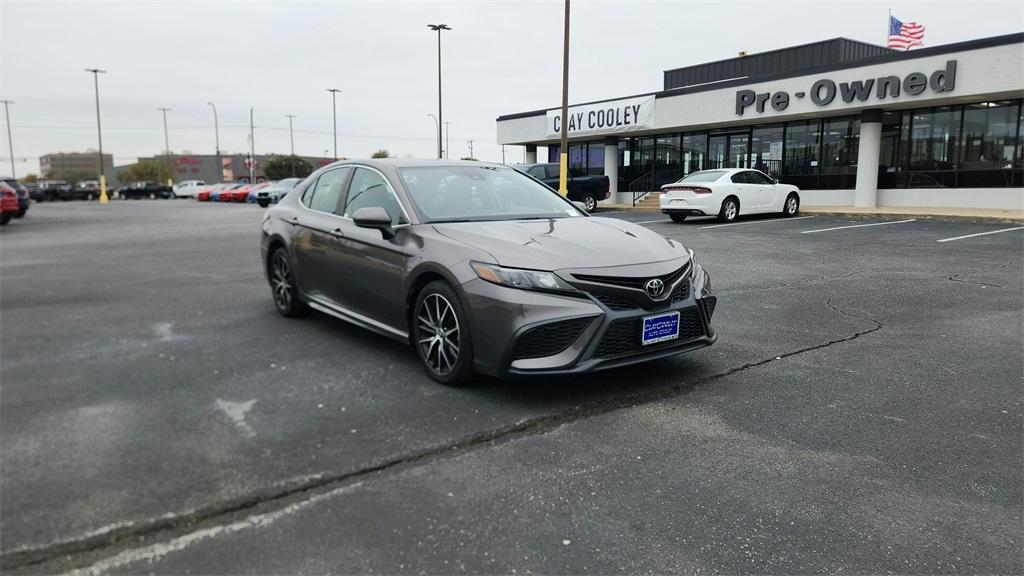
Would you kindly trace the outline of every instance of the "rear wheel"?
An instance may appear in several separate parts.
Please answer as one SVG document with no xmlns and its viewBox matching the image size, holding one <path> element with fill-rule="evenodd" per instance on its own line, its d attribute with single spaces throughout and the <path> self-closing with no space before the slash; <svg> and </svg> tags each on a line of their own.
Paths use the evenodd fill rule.
<svg viewBox="0 0 1024 576">
<path fill-rule="evenodd" d="M 265 200 L 259 200 L 257 201 L 259 205 L 259 206 L 265 208 L 269 205 L 269 201 Z"/>
<path fill-rule="evenodd" d="M 687 218 L 687 214 L 669 214 L 670 217 L 673 222 L 680 223 L 684 222 Z"/>
<path fill-rule="evenodd" d="M 432 379 L 447 386 L 461 386 L 468 383 L 473 373 L 473 355 L 469 324 L 454 290 L 445 282 L 438 280 L 427 284 L 417 297 L 412 319 L 413 344 L 421 361 Z"/>
<path fill-rule="evenodd" d="M 27 212 L 27 208 L 23 207 L 24 208 L 20 208 L 15 216 L 16 218 L 20 218 L 24 217 Z"/>
<path fill-rule="evenodd" d="M 787 198 L 784 204 L 783 212 L 784 216 L 790 217 L 794 216 L 798 213 L 800 201 L 798 195 L 792 192 Z"/>
<path fill-rule="evenodd" d="M 280 247 L 271 254 L 270 273 L 270 281 L 274 303 L 278 312 L 287 317 L 297 317 L 303 315 L 307 310 L 307 306 L 301 299 L 298 292 L 291 263 L 286 250 Z"/>
<path fill-rule="evenodd" d="M 88 201 L 92 201 L 94 200 L 94 196 L 92 193 L 88 193 L 86 196 L 86 200 Z"/>
<path fill-rule="evenodd" d="M 587 194 L 583 196 L 582 201 L 586 210 L 588 213 L 593 212 L 597 205 L 597 202 L 595 198 L 592 194 Z"/>
<path fill-rule="evenodd" d="M 723 202 L 718 217 L 720 221 L 731 222 L 735 220 L 739 214 L 739 205 L 737 199 L 734 197 L 728 197 Z"/>
<path fill-rule="evenodd" d="M 12 213 L 6 212 L 1 214 L 0 215 L 0 225 L 7 225 L 10 221 L 12 217 Z"/>
</svg>

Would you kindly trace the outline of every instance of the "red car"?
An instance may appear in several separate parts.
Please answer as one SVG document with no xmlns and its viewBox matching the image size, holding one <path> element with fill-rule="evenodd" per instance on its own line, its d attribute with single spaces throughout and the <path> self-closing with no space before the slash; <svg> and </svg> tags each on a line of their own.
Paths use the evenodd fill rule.
<svg viewBox="0 0 1024 576">
<path fill-rule="evenodd" d="M 221 191 L 217 199 L 220 202 L 234 202 L 236 197 L 239 195 L 246 195 L 251 187 L 251 184 L 243 184 L 232 188 Z"/>
<path fill-rule="evenodd" d="M 255 185 L 246 187 L 238 190 L 232 197 L 232 202 L 247 202 L 250 194 L 269 186 L 270 182 L 263 182 Z"/>
<path fill-rule="evenodd" d="M 17 194 L 14 188 L 4 182 L 0 182 L 0 225 L 6 225 L 11 219 L 17 215 L 19 211 Z"/>
</svg>

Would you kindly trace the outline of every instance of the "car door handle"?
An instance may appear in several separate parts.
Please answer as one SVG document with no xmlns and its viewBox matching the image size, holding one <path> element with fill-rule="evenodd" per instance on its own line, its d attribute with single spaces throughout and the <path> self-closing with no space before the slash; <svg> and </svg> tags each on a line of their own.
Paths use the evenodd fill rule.
<svg viewBox="0 0 1024 576">
<path fill-rule="evenodd" d="M 293 216 L 291 217 L 286 219 L 287 222 L 292 225 L 297 225 L 299 224 L 299 220 L 298 216 Z"/>
<path fill-rule="evenodd" d="M 341 228 L 336 228 L 331 231 L 332 235 L 340 238 L 346 236 Z"/>
</svg>

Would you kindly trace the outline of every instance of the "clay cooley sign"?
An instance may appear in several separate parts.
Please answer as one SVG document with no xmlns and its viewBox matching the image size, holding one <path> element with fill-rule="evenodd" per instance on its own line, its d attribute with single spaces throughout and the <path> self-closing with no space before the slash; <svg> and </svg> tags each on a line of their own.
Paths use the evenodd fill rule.
<svg viewBox="0 0 1024 576">
<path fill-rule="evenodd" d="M 546 111 L 547 137 L 560 137 L 563 126 L 568 126 L 568 136 L 616 133 L 653 127 L 655 96 L 646 96 L 571 107 L 568 110 L 568 118 L 566 122 L 562 121 L 560 109 Z"/>
<path fill-rule="evenodd" d="M 928 88 L 935 92 L 953 91 L 955 87 L 957 63 L 954 59 L 946 62 L 945 68 L 936 70 L 929 76 L 920 72 L 914 72 L 901 79 L 896 76 L 885 76 L 875 79 L 860 80 L 837 83 L 830 79 L 820 79 L 813 83 L 808 92 L 796 92 L 791 96 L 787 91 L 756 93 L 750 90 L 741 90 L 736 92 L 735 111 L 737 115 L 743 115 L 745 110 L 751 107 L 758 113 L 764 113 L 767 104 L 775 111 L 784 111 L 789 105 L 792 98 L 801 99 L 807 97 L 817 106 L 826 106 L 835 101 L 837 97 L 843 102 L 867 101 L 872 98 L 882 101 L 888 97 L 899 97 L 901 90 L 904 94 L 915 96 L 921 94 Z"/>
</svg>

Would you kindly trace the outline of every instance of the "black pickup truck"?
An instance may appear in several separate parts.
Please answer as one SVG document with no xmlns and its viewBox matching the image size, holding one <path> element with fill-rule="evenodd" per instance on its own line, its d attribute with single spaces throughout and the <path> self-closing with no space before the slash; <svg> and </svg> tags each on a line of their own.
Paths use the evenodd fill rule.
<svg viewBox="0 0 1024 576">
<path fill-rule="evenodd" d="M 571 169 L 567 184 L 568 200 L 578 201 L 584 204 L 589 213 L 597 206 L 597 202 L 608 197 L 610 188 L 609 177 L 602 175 L 575 175 Z M 515 166 L 516 169 L 541 181 L 553 189 L 557 191 L 559 186 L 559 163 L 543 163 L 541 164 L 528 164 Z"/>
<path fill-rule="evenodd" d="M 139 181 L 122 188 L 119 192 L 121 199 L 137 199 L 144 198 L 157 199 L 155 198 L 167 199 L 173 197 L 173 192 L 171 187 L 151 181 Z"/>
</svg>

